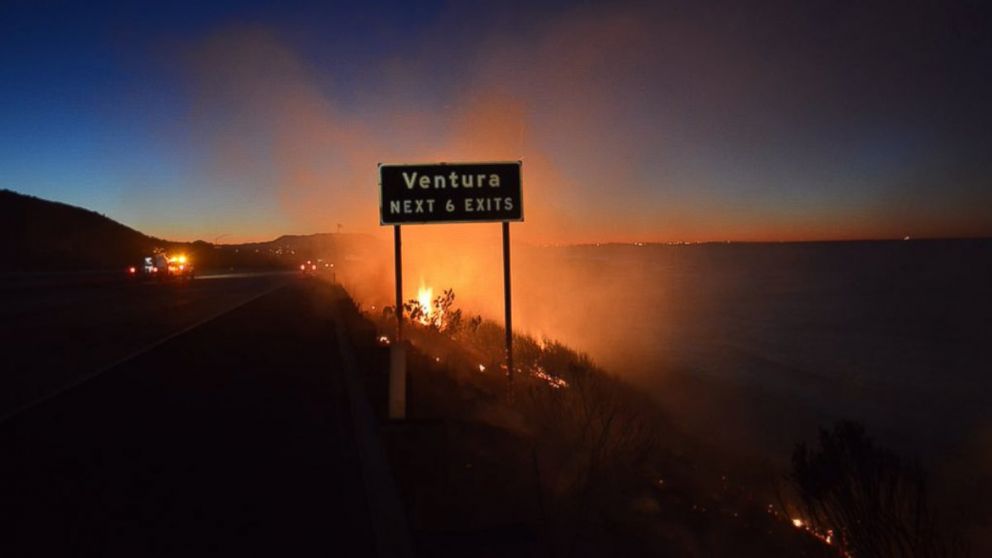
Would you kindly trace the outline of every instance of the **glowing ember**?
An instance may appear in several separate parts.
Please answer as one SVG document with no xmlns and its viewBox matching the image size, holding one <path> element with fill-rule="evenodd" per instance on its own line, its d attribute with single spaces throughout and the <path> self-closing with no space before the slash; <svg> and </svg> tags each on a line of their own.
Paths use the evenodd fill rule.
<svg viewBox="0 0 992 558">
<path fill-rule="evenodd" d="M 805 531 L 825 544 L 830 545 L 834 544 L 834 532 L 830 529 L 823 531 L 819 529 L 799 518 L 794 518 L 790 520 L 794 527 Z M 842 548 L 841 552 L 843 556 L 851 558 L 853 554 Z"/>
<path fill-rule="evenodd" d="M 378 340 L 380 344 L 384 345 L 388 345 L 390 344 L 390 340 L 387 336 L 383 335 L 379 336 Z"/>
<path fill-rule="evenodd" d="M 567 381 L 557 376 L 548 373 L 543 367 L 538 365 L 531 372 L 532 376 L 544 381 L 551 387 L 554 389 L 566 388 L 570 386 Z"/>
<path fill-rule="evenodd" d="M 483 364 L 479 364 L 478 366 L 479 372 L 485 372 L 486 368 Z"/>
</svg>

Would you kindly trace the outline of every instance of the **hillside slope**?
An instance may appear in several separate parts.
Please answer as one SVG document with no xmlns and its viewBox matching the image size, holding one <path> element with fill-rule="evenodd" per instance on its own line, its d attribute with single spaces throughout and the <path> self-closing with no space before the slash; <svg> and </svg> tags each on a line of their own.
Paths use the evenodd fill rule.
<svg viewBox="0 0 992 558">
<path fill-rule="evenodd" d="M 0 249 L 3 256 L 0 260 L 0 271 L 62 271 L 118 268 L 125 262 L 137 262 L 154 247 L 164 245 L 164 241 L 143 234 L 96 212 L 62 203 L 42 199 L 3 189 L 0 193 Z"/>
<path fill-rule="evenodd" d="M 320 259 L 332 263 L 350 262 L 352 268 L 385 254 L 384 249 L 373 237 L 361 234 L 319 233 L 308 235 L 285 235 L 270 241 L 240 244 L 215 245 L 203 241 L 175 242 L 149 236 L 91 210 L 22 194 L 6 189 L 0 190 L 0 272 L 38 272 L 100 270 L 121 270 L 131 265 L 136 265 L 156 248 L 187 253 L 201 270 L 296 269 L 303 261 Z"/>
</svg>

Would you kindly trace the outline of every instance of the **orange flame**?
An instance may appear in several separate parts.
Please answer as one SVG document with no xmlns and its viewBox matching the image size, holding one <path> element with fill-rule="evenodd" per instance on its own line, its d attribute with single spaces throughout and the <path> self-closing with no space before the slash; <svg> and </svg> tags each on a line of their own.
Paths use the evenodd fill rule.
<svg viewBox="0 0 992 558">
<path fill-rule="evenodd" d="M 432 303 L 433 299 L 433 288 L 427 287 L 422 282 L 418 290 L 417 299 L 422 311 L 422 315 L 418 320 L 424 325 L 428 325 L 431 321 L 434 310 Z"/>
</svg>

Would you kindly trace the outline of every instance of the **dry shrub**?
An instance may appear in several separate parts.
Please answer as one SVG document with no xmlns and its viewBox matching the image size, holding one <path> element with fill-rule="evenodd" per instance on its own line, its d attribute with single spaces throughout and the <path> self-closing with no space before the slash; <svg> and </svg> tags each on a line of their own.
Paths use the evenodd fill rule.
<svg viewBox="0 0 992 558">
<path fill-rule="evenodd" d="M 812 450 L 801 442 L 794 451 L 792 480 L 797 490 L 803 511 L 814 529 L 824 533 L 832 531 L 842 546 L 855 556 L 933 558 L 965 555 L 961 544 L 943 532 L 935 514 L 928 505 L 926 477 L 919 465 L 905 462 L 889 451 L 876 446 L 860 424 L 841 420 L 830 430 L 821 430 L 818 449 Z"/>
</svg>

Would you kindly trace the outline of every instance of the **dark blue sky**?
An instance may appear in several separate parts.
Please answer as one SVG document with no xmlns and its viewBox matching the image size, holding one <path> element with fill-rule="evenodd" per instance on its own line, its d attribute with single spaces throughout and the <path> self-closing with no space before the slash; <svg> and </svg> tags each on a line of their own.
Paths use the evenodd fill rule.
<svg viewBox="0 0 992 558">
<path fill-rule="evenodd" d="M 981 4 L 915 3 L 895 9 L 884 4 L 766 2 L 743 8 L 735 1 L 705 4 L 521 2 L 480 3 L 416 2 L 278 4 L 260 3 L 159 3 L 148 6 L 7 1 L 0 10 L 0 186 L 95 209 L 151 234 L 182 239 L 244 239 L 331 229 L 338 222 L 355 231 L 376 229 L 375 162 L 392 161 L 523 158 L 528 209 L 522 237 L 536 241 L 772 239 L 992 235 L 992 71 L 989 19 Z"/>
</svg>

